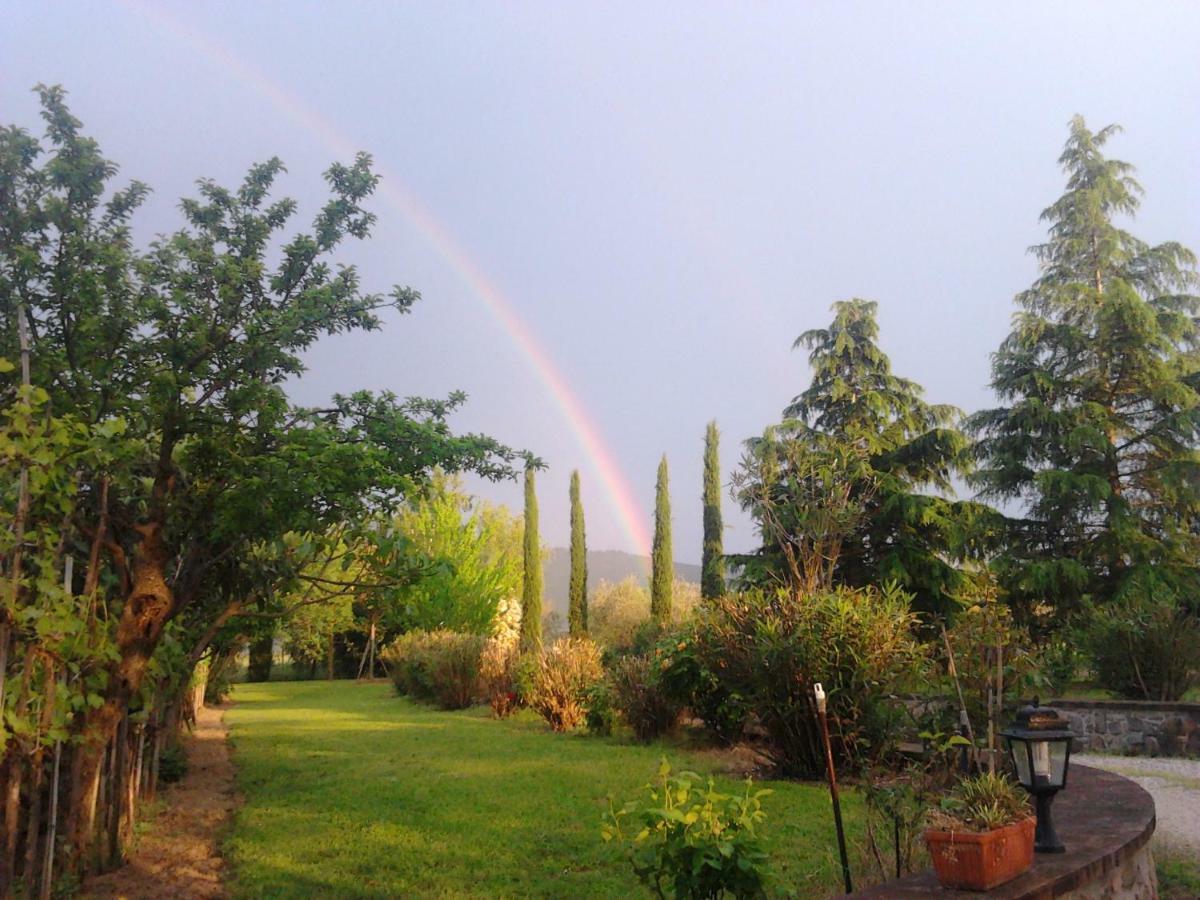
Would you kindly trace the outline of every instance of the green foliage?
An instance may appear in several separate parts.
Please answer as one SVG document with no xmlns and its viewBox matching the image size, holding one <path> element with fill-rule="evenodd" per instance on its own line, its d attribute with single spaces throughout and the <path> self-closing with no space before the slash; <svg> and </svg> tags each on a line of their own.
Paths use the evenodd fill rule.
<svg viewBox="0 0 1200 900">
<path fill-rule="evenodd" d="M 660 646 L 665 664 L 661 668 L 661 679 L 664 686 L 680 704 L 687 707 L 704 722 L 705 728 L 722 745 L 732 744 L 741 738 L 751 711 L 748 697 L 741 692 L 746 688 L 737 684 L 746 673 L 737 676 L 727 670 L 730 660 L 726 659 L 721 648 L 721 634 L 709 632 L 709 623 L 715 618 L 708 613 L 697 617 L 665 637 Z"/>
<path fill-rule="evenodd" d="M 812 693 L 813 683 L 822 682 L 828 695 L 829 724 L 835 756 L 842 767 L 858 768 L 886 751 L 894 737 L 899 711 L 888 697 L 908 685 L 925 662 L 923 647 L 911 636 L 914 622 L 905 593 L 891 584 L 882 590 L 838 588 L 799 598 L 787 591 L 730 594 L 702 608 L 679 656 L 671 654 L 665 662 L 672 686 L 702 699 L 704 711 L 715 710 L 714 721 L 730 736 L 743 712 L 755 715 L 769 735 L 771 755 L 785 775 L 814 778 L 822 775 L 825 764 Z M 698 682 L 689 687 L 681 682 L 686 674 L 695 673 Z"/>
<path fill-rule="evenodd" d="M 754 556 L 740 557 L 743 584 L 783 587 L 800 596 L 831 589 L 841 548 L 860 528 L 866 513 L 866 498 L 873 484 L 865 449 L 824 435 L 798 437 L 793 428 L 769 427 L 762 436 L 747 442 L 739 470 L 732 477 L 734 496 L 755 521 L 764 544 Z"/>
<path fill-rule="evenodd" d="M 946 636 L 954 656 L 955 666 L 967 709 L 977 739 L 986 733 L 987 705 L 997 686 L 997 652 L 1003 677 L 1003 707 L 1013 711 L 1030 697 L 1045 692 L 1049 684 L 1042 670 L 1041 659 L 1026 628 L 1016 623 L 1011 609 L 986 588 L 962 603 Z M 943 649 L 940 654 L 946 673 L 939 692 L 948 697 L 956 696 L 956 687 L 949 674 L 949 662 Z M 1006 724 L 1003 719 L 996 725 Z"/>
<path fill-rule="evenodd" d="M 612 801 L 601 830 L 604 841 L 616 841 L 629 846 L 632 865 L 640 880 L 658 895 L 682 898 L 765 897 L 768 858 L 760 834 L 765 818 L 761 800 L 773 792 L 768 789 L 755 789 L 749 778 L 741 794 L 728 794 L 717 791 L 714 780 L 686 771 L 673 775 L 665 757 L 660 764 L 657 783 L 647 786 L 648 796 L 644 806 L 631 800 L 618 809 Z"/>
<path fill-rule="evenodd" d="M 521 586 L 521 523 L 503 508 L 477 501 L 463 491 L 460 480 L 437 473 L 423 494 L 405 503 L 393 520 L 395 531 L 409 542 L 406 551 L 431 562 L 413 580 L 385 593 L 380 601 L 386 610 L 385 621 L 394 629 L 450 630 L 488 635 L 493 629 L 503 602 L 516 596 Z"/>
<path fill-rule="evenodd" d="M 313 597 L 309 592 L 313 583 L 300 580 L 302 587 L 285 598 L 286 613 L 280 624 L 284 647 L 294 661 L 311 666 L 327 661 L 335 638 L 359 627 L 354 612 L 354 594 L 352 590 L 322 592 Z M 306 567 L 305 574 L 335 580 L 341 573 L 337 564 L 331 562 Z"/>
<path fill-rule="evenodd" d="M 984 832 L 1003 827 L 1028 818 L 1032 815 L 1027 792 L 1003 773 L 984 773 L 964 778 L 944 797 L 938 806 L 930 810 L 927 821 L 931 828 L 942 831 Z"/>
<path fill-rule="evenodd" d="M 383 652 L 382 657 L 389 667 L 397 693 L 419 700 L 434 703 L 443 709 L 463 709 L 477 702 L 481 694 L 481 663 L 486 641 L 482 635 L 457 633 L 443 630 L 433 632 L 413 631 L 401 636 Z"/>
<path fill-rule="evenodd" d="M 580 482 L 578 470 L 572 472 L 569 491 L 570 501 L 570 569 L 568 617 L 570 637 L 583 637 L 588 635 L 587 568 L 584 516 L 580 495 Z"/>
<path fill-rule="evenodd" d="M 176 744 L 169 744 L 161 750 L 159 760 L 159 778 L 162 783 L 167 784 L 177 783 L 186 776 L 189 768 L 188 757 L 182 745 Z"/>
<path fill-rule="evenodd" d="M 671 520 L 667 462 L 665 454 L 659 464 L 656 483 L 655 524 L 652 552 L 651 595 L 651 616 L 658 625 L 666 625 L 671 619 L 674 566 L 671 529 Z"/>
<path fill-rule="evenodd" d="M 1048 241 L 1032 249 L 1040 263 L 1040 277 L 1017 297 L 1013 329 L 993 357 L 992 386 L 1003 405 L 972 417 L 981 465 L 975 479 L 983 495 L 1021 508 L 1006 524 L 1003 550 L 995 565 L 1008 596 L 1023 618 L 1049 629 L 1091 603 L 1101 607 L 1117 601 L 1150 574 L 1177 597 L 1196 597 L 1200 501 L 1200 392 L 1200 337 L 1194 254 L 1176 243 L 1149 245 L 1119 227 L 1116 220 L 1135 214 L 1142 192 L 1130 164 L 1105 157 L 1104 147 L 1119 130 L 1113 125 L 1094 133 L 1076 116 L 1059 162 L 1067 176 L 1066 192 L 1041 214 L 1048 227 Z"/>
<path fill-rule="evenodd" d="M 622 719 L 629 725 L 638 741 L 649 742 L 672 730 L 679 716 L 681 706 L 664 683 L 662 673 L 665 662 L 660 652 L 652 656 L 630 655 L 615 661 L 609 674 L 614 701 Z"/>
<path fill-rule="evenodd" d="M 806 570 L 820 567 L 812 560 L 801 560 L 804 590 L 838 584 L 859 587 L 893 581 L 912 594 L 916 609 L 946 613 L 962 578 L 953 561 L 968 553 L 974 521 L 984 513 L 977 505 L 952 501 L 952 477 L 965 471 L 967 440 L 956 426 L 960 413 L 951 406 L 926 404 L 921 386 L 892 372 L 890 361 L 878 344 L 877 303 L 856 299 L 833 304 L 834 319 L 828 328 L 806 331 L 793 346 L 809 348 L 812 384 L 785 409 L 783 423 L 754 447 L 745 462 L 739 500 L 756 516 L 767 542 L 758 561 L 778 581 L 796 582 L 795 564 L 781 538 L 802 534 L 833 536 L 824 540 L 834 552 L 819 580 Z"/>
<path fill-rule="evenodd" d="M 1084 617 L 1088 624 L 1083 634 L 1100 684 L 1120 696 L 1138 700 L 1179 701 L 1200 678 L 1200 616 L 1189 611 L 1168 585 L 1138 583 L 1136 589 L 1126 591 L 1120 599 L 1087 610 Z"/>
<path fill-rule="evenodd" d="M 719 461 L 719 446 L 720 436 L 716 422 L 712 421 L 707 425 L 705 439 L 703 486 L 703 540 L 701 566 L 701 595 L 707 599 L 718 597 L 725 592 L 725 564 L 723 546 L 723 526 L 721 508 L 721 473 Z"/>
<path fill-rule="evenodd" d="M 589 734 L 598 736 L 611 736 L 618 719 L 619 713 L 615 693 L 611 679 L 606 677 L 597 681 L 586 690 L 585 701 L 586 709 L 585 722 Z"/>
<path fill-rule="evenodd" d="M 401 286 L 377 294 L 363 288 L 356 268 L 336 263 L 345 242 L 368 237 L 374 218 L 368 207 L 378 180 L 365 153 L 326 171 L 327 196 L 307 227 L 296 225 L 297 204 L 275 192 L 284 165 L 276 158 L 252 167 L 233 189 L 203 179 L 180 205 L 181 223 L 142 248 L 134 244 L 134 215 L 149 189 L 137 182 L 115 190 L 116 169 L 69 111 L 62 88 L 39 86 L 46 139 L 38 140 L 19 127 L 0 127 L 0 357 L 25 365 L 0 364 L 0 401 L 10 439 L 0 442 L 0 509 L 21 511 L 0 528 L 0 545 L 13 537 L 20 546 L 12 564 L 7 545 L 0 629 L 8 655 L 0 685 L 28 675 L 31 689 L 61 700 L 34 742 L 71 741 L 72 766 L 90 778 L 123 717 L 136 710 L 162 710 L 190 681 L 191 670 L 213 645 L 230 646 L 246 611 L 276 615 L 316 557 L 293 544 L 364 524 L 420 490 L 435 469 L 474 472 L 488 478 L 512 477 L 515 452 L 482 435 L 454 435 L 447 420 L 466 400 L 460 392 L 439 401 L 363 392 L 334 397 L 319 409 L 296 406 L 285 393 L 315 343 L 327 335 L 377 329 L 384 313 L 407 313 L 419 295 Z M 93 781 L 66 797 L 68 856 L 90 859 Z M 12 718 L 1 715 L 0 740 L 9 741 Z M 373 554 L 388 538 L 379 533 L 367 543 Z M 12 833 L 27 827 L 24 804 Z M 5 691 L 5 713 L 16 699 Z"/>
<path fill-rule="evenodd" d="M 523 653 L 537 653 L 542 647 L 541 629 L 542 625 L 543 579 L 541 551 L 538 528 L 538 512 L 533 465 L 527 465 L 524 478 L 524 523 L 521 646 Z"/>
<path fill-rule="evenodd" d="M 1154 855 L 1160 900 L 1193 900 L 1200 895 L 1200 864 L 1192 854 L 1168 845 L 1158 844 L 1154 850 Z"/>
<path fill-rule="evenodd" d="M 570 731 L 585 722 L 588 691 L 604 677 L 599 648 L 587 638 L 562 638 L 543 652 L 534 671 L 527 702 L 555 731 Z"/>
</svg>

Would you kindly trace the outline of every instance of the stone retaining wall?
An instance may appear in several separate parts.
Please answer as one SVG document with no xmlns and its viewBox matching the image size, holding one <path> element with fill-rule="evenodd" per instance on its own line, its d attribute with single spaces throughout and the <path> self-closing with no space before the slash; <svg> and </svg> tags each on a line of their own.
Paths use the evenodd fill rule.
<svg viewBox="0 0 1200 900">
<path fill-rule="evenodd" d="M 1161 703 L 1141 701 L 1054 699 L 1045 704 L 1059 710 L 1070 722 L 1071 729 L 1079 736 L 1072 747 L 1075 752 L 1099 752 L 1132 755 L 1200 757 L 1200 703 Z"/>
</svg>

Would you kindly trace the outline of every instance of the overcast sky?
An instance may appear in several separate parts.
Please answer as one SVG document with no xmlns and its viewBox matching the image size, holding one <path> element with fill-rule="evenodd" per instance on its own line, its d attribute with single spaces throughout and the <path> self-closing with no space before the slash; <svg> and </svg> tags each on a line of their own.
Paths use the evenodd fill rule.
<svg viewBox="0 0 1200 900">
<path fill-rule="evenodd" d="M 1147 193 L 1134 231 L 1148 241 L 1177 240 L 1200 250 L 1200 3 L 611 3 L 52 3 L 7 1 L 0 26 L 0 121 L 39 130 L 33 84 L 63 83 L 73 110 L 123 172 L 156 189 L 139 227 L 145 236 L 176 227 L 178 201 L 201 175 L 234 184 L 251 163 L 278 154 L 290 168 L 282 186 L 310 216 L 322 198 L 322 169 L 356 149 L 371 151 L 393 188 L 378 200 L 374 238 L 345 252 L 371 287 L 411 284 L 425 297 L 411 316 L 389 320 L 383 332 L 330 339 L 313 352 L 293 395 L 305 403 L 361 387 L 432 396 L 462 388 L 471 400 L 454 424 L 536 452 L 551 468 L 538 479 L 543 539 L 566 545 L 568 473 L 580 467 L 591 548 L 637 550 L 638 538 L 617 512 L 612 484 L 625 480 L 648 532 L 657 458 L 670 460 L 676 558 L 699 560 L 701 451 L 705 422 L 719 421 L 726 474 L 737 462 L 740 442 L 773 421 L 807 381 L 806 362 L 790 345 L 801 331 L 827 323 L 832 301 L 857 296 L 880 301 L 883 344 L 897 371 L 926 385 L 928 399 L 973 410 L 989 403 L 989 355 L 1007 332 L 1013 296 L 1036 275 L 1026 248 L 1044 236 L 1037 216 L 1062 190 L 1056 162 L 1071 114 L 1126 127 L 1109 150 L 1136 165 Z M 610 481 L 548 384 L 557 377 L 621 473 Z M 754 546 L 752 526 L 726 502 L 728 550 Z M 520 507 L 519 485 L 480 486 L 485 496 Z M 515 326 L 540 346 L 541 363 L 512 335 Z M 505 324 L 496 302 L 520 322 Z"/>
</svg>

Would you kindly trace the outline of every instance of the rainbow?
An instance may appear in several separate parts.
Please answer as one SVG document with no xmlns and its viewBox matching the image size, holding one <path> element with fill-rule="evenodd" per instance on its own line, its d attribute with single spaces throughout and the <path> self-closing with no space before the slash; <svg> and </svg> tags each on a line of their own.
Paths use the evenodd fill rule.
<svg viewBox="0 0 1200 900">
<path fill-rule="evenodd" d="M 489 311 L 544 386 L 600 482 L 606 502 L 635 552 L 649 556 L 651 546 L 646 517 L 620 465 L 570 384 L 510 302 L 472 260 L 453 237 L 404 187 L 402 181 L 382 165 L 374 166 L 381 179 L 378 194 L 390 208 L 404 217 Z M 334 155 L 350 160 L 358 149 L 330 120 L 204 33 L 153 4 L 139 0 L 124 0 L 124 5 L 136 11 L 220 70 L 233 74 L 280 113 L 314 137 Z"/>
</svg>

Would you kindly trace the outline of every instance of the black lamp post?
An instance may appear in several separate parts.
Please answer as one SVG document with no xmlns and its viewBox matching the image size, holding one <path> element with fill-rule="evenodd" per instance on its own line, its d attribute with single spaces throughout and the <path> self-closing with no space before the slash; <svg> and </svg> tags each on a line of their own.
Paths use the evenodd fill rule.
<svg viewBox="0 0 1200 900">
<path fill-rule="evenodd" d="M 1065 786 L 1069 764 L 1071 739 L 1075 736 L 1070 730 L 1066 719 L 1053 709 L 1040 707 L 1036 696 L 1031 704 L 1020 709 L 1013 724 L 1000 733 L 1006 739 L 1019 781 L 1035 799 L 1036 811 L 1035 851 L 1043 853 L 1062 853 L 1065 849 L 1056 835 L 1051 815 L 1051 803 L 1055 794 Z"/>
</svg>

